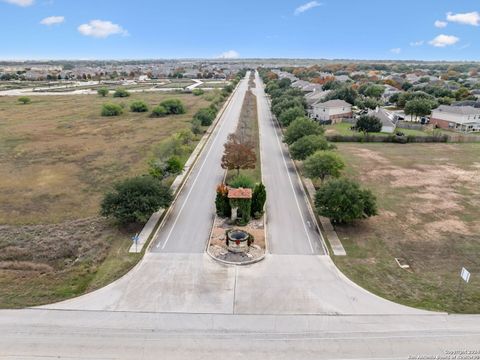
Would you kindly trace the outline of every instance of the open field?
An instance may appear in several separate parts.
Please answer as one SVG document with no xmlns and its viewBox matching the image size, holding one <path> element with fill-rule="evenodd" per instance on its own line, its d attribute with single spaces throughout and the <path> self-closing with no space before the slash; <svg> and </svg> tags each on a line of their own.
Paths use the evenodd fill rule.
<svg viewBox="0 0 480 360">
<path fill-rule="evenodd" d="M 14 307 L 44 303 L 73 296 L 105 284 L 128 270 L 138 259 L 138 255 L 128 255 L 127 250 L 131 243 L 130 236 L 138 229 L 118 230 L 109 222 L 98 217 L 99 205 L 103 194 L 114 182 L 126 177 L 145 173 L 148 166 L 147 161 L 162 142 L 175 132 L 190 128 L 190 120 L 195 112 L 209 103 L 204 98 L 186 94 L 144 93 L 121 99 L 107 99 L 96 96 L 32 96 L 32 104 L 19 106 L 15 97 L 0 98 L 0 189 L 0 307 Z M 127 104 L 136 99 L 143 99 L 151 107 L 168 98 L 180 98 L 187 107 L 187 114 L 162 118 L 150 118 L 148 113 L 130 113 Z M 123 115 L 116 117 L 100 117 L 101 105 L 106 102 L 122 103 L 127 106 Z"/>
<path fill-rule="evenodd" d="M 480 144 L 343 144 L 337 143 L 338 150 L 347 162 L 347 176 L 357 179 L 376 194 L 380 211 L 379 216 L 348 226 L 335 226 L 338 234 L 347 252 L 347 257 L 333 257 L 336 263 L 344 273 L 362 286 L 386 298 L 409 305 L 428 309 L 467 313 L 480 313 L 480 237 Z M 461 298 L 458 293 L 460 269 L 463 265 L 473 274 Z M 395 258 L 403 258 L 411 267 L 410 271 L 402 269 L 395 263 Z"/>
</svg>

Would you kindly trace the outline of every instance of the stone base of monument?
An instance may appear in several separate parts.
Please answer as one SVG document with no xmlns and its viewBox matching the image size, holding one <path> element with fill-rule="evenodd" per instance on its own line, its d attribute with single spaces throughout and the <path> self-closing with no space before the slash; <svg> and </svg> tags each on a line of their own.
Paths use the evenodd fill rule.
<svg viewBox="0 0 480 360">
<path fill-rule="evenodd" d="M 216 217 L 214 223 L 208 247 L 207 252 L 211 257 L 223 263 L 241 265 L 249 264 L 257 262 L 261 260 L 265 257 L 266 249 L 264 219 L 253 220 L 246 226 L 240 227 L 236 225 L 232 225 L 230 219 L 225 219 Z"/>
</svg>

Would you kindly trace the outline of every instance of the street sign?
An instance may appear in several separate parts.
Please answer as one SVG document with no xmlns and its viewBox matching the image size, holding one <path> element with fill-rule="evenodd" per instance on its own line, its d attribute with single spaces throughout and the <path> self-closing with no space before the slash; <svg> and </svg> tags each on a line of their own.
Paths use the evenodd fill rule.
<svg viewBox="0 0 480 360">
<path fill-rule="evenodd" d="M 134 242 L 135 246 L 135 252 L 137 252 L 137 247 L 139 238 L 139 234 L 137 232 L 136 235 L 132 237 L 132 241 Z"/>
<path fill-rule="evenodd" d="M 462 266 L 461 274 L 460 274 L 462 279 L 467 283 L 469 282 L 470 276 L 471 275 L 469 271 L 463 267 Z"/>
</svg>

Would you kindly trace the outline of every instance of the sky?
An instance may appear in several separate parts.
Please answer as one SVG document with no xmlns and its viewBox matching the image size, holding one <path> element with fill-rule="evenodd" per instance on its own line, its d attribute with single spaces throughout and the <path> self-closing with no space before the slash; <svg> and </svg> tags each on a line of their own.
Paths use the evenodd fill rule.
<svg viewBox="0 0 480 360">
<path fill-rule="evenodd" d="M 52 59 L 144 59 L 167 58 L 295 58 L 425 60 L 480 60 L 480 0 L 320 0 L 316 1 L 300 0 L 123 0 L 0 0 L 0 60 Z"/>
</svg>

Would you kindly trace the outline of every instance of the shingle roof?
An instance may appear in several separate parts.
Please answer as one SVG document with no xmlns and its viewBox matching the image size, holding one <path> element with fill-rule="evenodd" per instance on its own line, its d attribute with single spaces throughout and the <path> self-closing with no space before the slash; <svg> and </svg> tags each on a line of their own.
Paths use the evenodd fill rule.
<svg viewBox="0 0 480 360">
<path fill-rule="evenodd" d="M 434 110 L 441 112 L 456 114 L 463 115 L 479 115 L 480 113 L 480 109 L 475 108 L 471 106 L 455 106 L 441 105 L 441 106 Z"/>
<path fill-rule="evenodd" d="M 327 108 L 344 107 L 351 107 L 352 105 L 347 102 L 343 100 L 330 100 L 325 102 L 316 104 L 314 105 Z"/>
<path fill-rule="evenodd" d="M 243 189 L 245 188 L 229 188 L 228 194 L 228 198 L 231 199 L 251 199 L 252 197 L 252 190 L 249 188 Z"/>
</svg>

